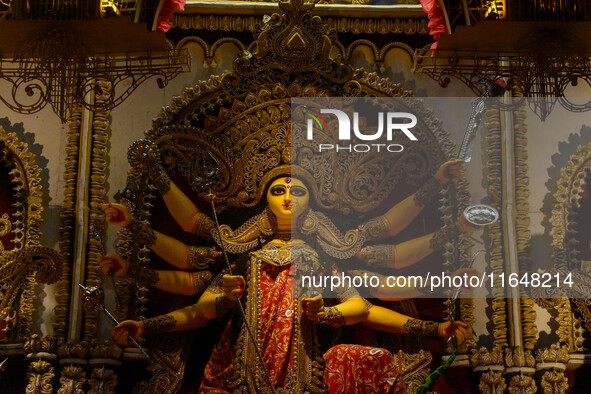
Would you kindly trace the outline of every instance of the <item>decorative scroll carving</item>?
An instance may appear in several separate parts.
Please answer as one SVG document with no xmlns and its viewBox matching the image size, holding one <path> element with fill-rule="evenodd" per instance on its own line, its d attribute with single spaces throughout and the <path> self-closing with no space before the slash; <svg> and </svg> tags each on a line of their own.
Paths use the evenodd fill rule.
<svg viewBox="0 0 591 394">
<path fill-rule="evenodd" d="M 103 366 L 104 367 L 93 369 L 90 379 L 88 381 L 90 388 L 87 394 L 115 394 L 114 390 L 118 383 L 118 379 L 116 374 L 114 371 Z"/>
<path fill-rule="evenodd" d="M 62 266 L 62 259 L 58 252 L 52 249 L 39 246 L 29 246 L 21 249 L 2 253 L 0 257 L 0 314 L 10 318 L 20 296 L 19 320 L 17 334 L 22 338 L 27 337 L 32 321 L 32 311 L 33 295 L 29 293 L 21 294 L 24 289 L 30 288 L 37 283 L 54 283 L 61 274 Z"/>
<path fill-rule="evenodd" d="M 565 393 L 568 388 L 568 379 L 564 376 L 564 371 L 569 360 L 569 348 L 567 345 L 553 344 L 550 348 L 538 349 L 536 355 L 536 360 L 538 363 L 538 369 L 542 370 L 547 369 L 547 371 L 542 375 L 541 382 L 542 389 L 544 393 Z"/>
<path fill-rule="evenodd" d="M 118 385 L 118 376 L 112 368 L 121 364 L 118 360 L 121 356 L 123 352 L 121 348 L 115 344 L 110 342 L 105 342 L 102 344 L 95 344 L 91 345 L 89 365 L 95 366 L 88 381 L 90 388 L 87 394 L 115 394 L 114 388 Z"/>
<path fill-rule="evenodd" d="M 80 139 L 82 112 L 82 107 L 78 106 L 71 114 L 68 123 L 67 141 L 65 149 L 64 176 L 64 185 L 63 189 L 64 197 L 62 204 L 60 218 L 60 239 L 58 245 L 66 261 L 73 261 L 74 233 L 76 222 L 75 208 L 78 165 L 78 158 Z M 69 264 L 64 264 L 63 274 L 56 286 L 56 294 L 55 296 L 57 304 L 54 310 L 56 318 L 53 328 L 55 335 L 64 340 L 67 335 L 67 326 L 70 302 L 71 280 L 71 268 Z"/>
<path fill-rule="evenodd" d="M 520 346 L 517 346 L 513 348 L 505 348 L 505 365 L 508 367 L 529 367 L 531 368 L 535 366 L 535 360 L 530 350 L 524 350 L 524 348 Z"/>
<path fill-rule="evenodd" d="M 410 18 L 406 19 L 398 18 L 359 18 L 348 16 L 338 18 L 328 17 L 323 18 L 327 26 L 341 33 L 366 34 L 403 34 L 410 35 L 415 34 L 428 35 L 428 20 L 425 18 Z M 172 26 L 186 30 L 198 30 L 221 31 L 227 32 L 231 31 L 238 32 L 248 31 L 255 32 L 257 24 L 262 24 L 263 20 L 263 16 L 229 15 L 205 15 L 195 14 L 179 13 L 174 16 Z"/>
<path fill-rule="evenodd" d="M 563 371 L 555 370 L 550 370 L 545 372 L 542 376 L 541 384 L 544 394 L 564 394 L 568 388 L 568 378 L 566 378 Z"/>
<path fill-rule="evenodd" d="M 555 308 L 558 312 L 557 323 L 558 321 L 559 326 L 556 332 L 561 343 L 567 343 L 569 347 L 577 351 L 583 351 L 582 347 L 580 350 L 574 345 L 574 324 L 570 301 L 566 298 L 562 298 L 554 300 Z"/>
<path fill-rule="evenodd" d="M 481 374 L 480 382 L 478 387 L 481 393 L 486 394 L 502 394 L 507 387 L 505 380 L 502 373 L 493 371 L 489 371 Z"/>
<path fill-rule="evenodd" d="M 37 165 L 35 155 L 28 150 L 28 145 L 19 140 L 15 133 L 8 133 L 0 126 L 0 138 L 2 149 L 0 156 L 1 160 L 10 163 L 10 175 L 12 179 L 12 189 L 15 194 L 17 211 L 21 214 L 16 215 L 16 220 L 12 223 L 14 238 L 14 249 L 19 249 L 25 246 L 39 245 L 39 241 L 43 209 L 42 203 L 43 195 L 41 176 L 41 168 Z"/>
<path fill-rule="evenodd" d="M 0 219 L 0 237 L 1 237 L 5 236 L 11 232 L 12 228 L 12 224 L 7 213 L 4 213 Z M 4 248 L 3 243 L 0 242 L 0 253 L 4 251 Z"/>
<path fill-rule="evenodd" d="M 584 271 L 578 248 L 579 242 L 576 237 L 577 209 L 581 207 L 581 200 L 583 196 L 586 179 L 591 170 L 591 145 L 579 147 L 578 152 L 570 157 L 566 166 L 562 168 L 560 178 L 557 182 L 557 189 L 554 195 L 556 202 L 552 210 L 551 225 L 551 230 L 553 253 L 553 260 L 555 268 L 579 273 Z M 565 330 L 570 329 L 573 325 L 566 325 L 573 321 L 568 309 L 560 299 L 541 298 L 536 300 L 544 306 L 560 306 L 558 319 L 561 324 L 559 335 L 565 335 Z M 581 314 L 581 320 L 589 331 L 591 328 L 591 311 L 589 307 L 589 301 L 581 298 L 573 298 L 572 302 Z M 571 337 L 562 339 L 572 343 L 575 339 Z M 588 287 L 587 283 L 580 284 Z M 586 271 L 582 275 L 589 275 Z"/>
<path fill-rule="evenodd" d="M 569 360 L 569 349 L 567 345 L 552 344 L 550 348 L 540 349 L 536 350 L 536 361 L 539 363 L 561 363 L 566 364 Z"/>
<path fill-rule="evenodd" d="M 84 367 L 87 363 L 86 359 L 88 351 L 87 350 L 87 343 L 84 342 L 80 343 L 70 341 L 60 344 L 58 348 L 58 355 L 63 366 L 59 380 L 60 386 L 58 390 L 58 394 L 84 394 L 84 385 L 87 383 L 86 374 Z"/>
<path fill-rule="evenodd" d="M 537 389 L 536 383 L 533 377 L 529 375 L 520 374 L 512 377 L 509 384 L 508 391 L 511 394 L 532 394 L 536 393 Z"/>
<path fill-rule="evenodd" d="M 576 247 L 577 243 L 574 232 L 572 230 L 576 214 L 575 209 L 580 207 L 580 201 L 584 193 L 585 177 L 591 169 L 591 146 L 580 146 L 577 153 L 569 158 L 567 165 L 561 171 L 561 176 L 557 183 L 557 190 L 555 194 L 556 203 L 552 211 L 552 216 L 551 220 L 552 228 L 551 233 L 554 252 L 553 256 L 556 268 L 563 269 L 575 269 L 580 270 L 581 265 L 577 255 Z"/>
<path fill-rule="evenodd" d="M 62 260 L 58 253 L 53 250 L 39 246 L 39 240 L 43 209 L 42 204 L 43 194 L 40 168 L 36 163 L 36 156 L 30 153 L 26 144 L 18 140 L 16 134 L 7 132 L 0 126 L 0 160 L 8 167 L 16 211 L 11 219 L 4 215 L 2 221 L 2 233 L 9 231 L 15 236 L 12 242 L 14 246 L 10 251 L 0 252 L 0 315 L 6 325 L 6 330 L 12 332 L 4 332 L 1 340 L 7 342 L 22 341 L 29 335 L 32 324 L 33 303 L 35 296 L 35 289 L 38 282 L 50 283 L 55 281 L 60 274 L 62 267 Z"/>
<path fill-rule="evenodd" d="M 85 394 L 84 387 L 87 381 L 86 377 L 86 373 L 83 367 L 78 366 L 71 364 L 73 365 L 67 365 L 62 368 L 61 374 L 59 379 L 60 387 L 57 392 L 59 394 Z"/>
<path fill-rule="evenodd" d="M 27 373 L 28 383 L 26 390 L 26 394 L 49 394 L 53 393 L 53 389 L 52 380 L 55 375 L 53 366 L 48 361 L 41 360 L 31 362 Z"/>
<path fill-rule="evenodd" d="M 497 345 L 490 351 L 483 347 L 476 349 L 471 349 L 472 354 L 470 358 L 471 365 L 477 367 L 500 366 L 504 366 L 503 347 L 501 345 Z"/>
<path fill-rule="evenodd" d="M 515 234 L 517 246 L 517 256 L 520 270 L 527 271 L 531 261 L 529 246 L 531 235 L 529 228 L 530 223 L 529 214 L 529 186 L 527 138 L 527 134 L 526 119 L 527 115 L 525 111 L 519 108 L 512 112 L 513 126 L 513 150 L 515 167 L 514 178 L 515 176 L 514 207 L 515 215 L 514 219 L 515 223 Z M 522 346 L 526 349 L 533 349 L 538 341 L 538 332 L 536 322 L 535 302 L 531 298 L 527 298 L 523 290 L 519 301 L 521 310 Z"/>
<path fill-rule="evenodd" d="M 56 341 L 55 337 L 50 336 L 42 337 L 34 333 L 25 343 L 24 349 L 27 354 L 27 359 L 32 360 L 29 365 L 27 374 L 28 382 L 26 389 L 26 394 L 49 394 L 53 393 L 53 388 L 52 381 L 55 375 L 53 366 L 49 361 L 55 360 Z"/>
</svg>

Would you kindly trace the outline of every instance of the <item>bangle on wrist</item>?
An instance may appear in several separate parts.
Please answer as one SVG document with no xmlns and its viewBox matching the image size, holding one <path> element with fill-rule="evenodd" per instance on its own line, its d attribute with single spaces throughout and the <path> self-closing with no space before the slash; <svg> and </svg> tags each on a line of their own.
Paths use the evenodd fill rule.
<svg viewBox="0 0 591 394">
<path fill-rule="evenodd" d="M 382 238 L 388 235 L 390 226 L 388 221 L 384 216 L 380 216 L 366 222 L 359 227 L 359 229 L 364 236 L 365 236 L 366 240 L 372 240 Z"/>
<path fill-rule="evenodd" d="M 201 271 L 199 272 L 194 272 L 191 274 L 192 278 L 193 288 L 195 292 L 195 294 L 200 293 L 203 291 L 211 280 L 212 279 L 212 275 L 210 271 Z"/>
<path fill-rule="evenodd" d="M 394 245 L 372 245 L 366 247 L 361 250 L 360 258 L 367 263 L 370 267 L 376 267 L 395 268 L 396 246 Z"/>
<path fill-rule="evenodd" d="M 135 280 L 143 283 L 149 286 L 154 286 L 159 282 L 160 278 L 158 273 L 156 270 L 149 268 L 141 267 L 137 265 L 132 265 L 128 270 L 128 276 L 131 278 L 135 278 Z"/>
<path fill-rule="evenodd" d="M 211 231 L 215 226 L 215 224 L 211 218 L 207 215 L 201 212 L 200 212 L 195 220 L 191 233 L 209 240 L 212 239 Z"/>
<path fill-rule="evenodd" d="M 431 177 L 428 181 L 421 186 L 414 194 L 413 199 L 416 205 L 421 206 L 426 206 L 439 192 L 442 186 L 440 182 L 435 178 Z"/>
<path fill-rule="evenodd" d="M 141 244 L 149 247 L 154 245 L 157 238 L 155 232 L 145 224 L 136 218 L 132 218 L 126 226 L 126 228 L 131 234 L 134 239 Z"/>
<path fill-rule="evenodd" d="M 150 335 L 168 332 L 172 330 L 176 326 L 177 320 L 171 315 L 167 314 L 147 319 L 142 321 L 144 326 L 144 335 Z"/>
<path fill-rule="evenodd" d="M 436 231 L 431 239 L 429 243 L 430 248 L 434 250 L 439 250 L 444 249 L 446 244 L 453 243 L 453 240 L 457 239 L 460 233 L 460 232 L 456 224 L 452 225 L 446 226 Z"/>
<path fill-rule="evenodd" d="M 220 254 L 220 252 L 213 248 L 192 246 L 188 248 L 186 261 L 189 269 L 204 270 L 210 267 L 215 263 L 216 259 Z"/>
<path fill-rule="evenodd" d="M 324 315 L 318 319 L 317 323 L 334 327 L 343 327 L 346 323 L 345 318 L 341 312 L 335 307 L 324 307 Z"/>
<path fill-rule="evenodd" d="M 215 306 L 216 316 L 220 317 L 221 316 L 228 312 L 228 310 L 232 308 L 236 302 L 237 301 L 231 300 L 225 293 L 221 293 L 215 300 Z"/>
<path fill-rule="evenodd" d="M 421 336 L 438 336 L 440 323 L 432 321 L 428 321 L 417 319 L 411 318 L 403 326 L 407 333 L 407 334 Z"/>
<path fill-rule="evenodd" d="M 160 163 L 152 167 L 149 171 L 149 175 L 154 185 L 158 191 L 161 195 L 165 195 L 169 191 L 171 186 L 171 182 L 170 178 Z"/>
</svg>

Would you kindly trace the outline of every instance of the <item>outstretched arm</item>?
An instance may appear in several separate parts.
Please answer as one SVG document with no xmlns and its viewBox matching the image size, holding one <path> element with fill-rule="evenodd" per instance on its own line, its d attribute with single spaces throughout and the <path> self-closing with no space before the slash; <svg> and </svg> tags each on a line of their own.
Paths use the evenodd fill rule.
<svg viewBox="0 0 591 394">
<path fill-rule="evenodd" d="M 125 320 L 112 329 L 111 336 L 119 343 L 127 346 L 131 345 L 130 335 L 134 339 L 138 339 L 150 335 L 161 333 L 180 331 L 203 327 L 213 318 L 212 311 L 215 304 L 215 300 L 219 295 L 205 291 L 197 303 L 169 313 L 140 321 Z"/>
<path fill-rule="evenodd" d="M 130 271 L 128 262 L 119 256 L 115 255 L 107 255 L 99 258 L 98 262 L 104 274 L 122 278 L 125 277 L 132 277 L 148 285 L 173 294 L 188 295 L 193 295 L 203 291 L 212 278 L 211 271 L 188 272 L 180 271 L 156 270 L 148 268 L 143 268 L 135 267 Z"/>
<path fill-rule="evenodd" d="M 168 210 L 174 219 L 184 231 L 189 232 L 209 238 L 209 231 L 212 227 L 211 219 L 205 214 L 199 211 L 197 207 L 172 181 L 170 184 L 170 189 L 164 194 L 162 196 Z"/>
<path fill-rule="evenodd" d="M 151 178 L 161 195 L 170 214 L 183 230 L 208 239 L 210 238 L 210 231 L 214 224 L 207 215 L 199 211 L 197 207 L 190 198 L 185 195 L 170 179 L 164 168 L 160 165 L 157 165 L 148 172 Z"/>
<path fill-rule="evenodd" d="M 442 249 L 448 241 L 452 241 L 462 232 L 473 232 L 482 228 L 470 223 L 462 215 L 456 225 L 446 228 L 441 229 L 436 232 L 394 245 L 375 245 L 365 247 L 358 252 L 357 257 L 371 266 L 378 267 L 384 267 L 396 269 L 401 269 L 412 265 L 422 260 L 437 250 Z"/>
<path fill-rule="evenodd" d="M 459 160 L 451 160 L 441 165 L 435 175 L 413 194 L 391 208 L 383 215 L 370 221 L 363 226 L 373 238 L 379 238 L 396 235 L 406 228 L 417 216 L 423 209 L 437 194 L 443 185 L 451 181 L 461 178 L 463 171 L 463 161 Z"/>
<path fill-rule="evenodd" d="M 204 269 L 216 258 L 220 256 L 221 252 L 210 248 L 198 247 L 191 247 L 173 238 L 151 229 L 147 226 L 139 221 L 133 218 L 130 211 L 125 205 L 121 204 L 108 203 L 103 206 L 107 221 L 112 224 L 119 226 L 125 226 L 135 238 L 139 240 L 167 262 L 180 269 Z"/>
<path fill-rule="evenodd" d="M 427 336 L 438 336 L 444 339 L 449 338 L 454 332 L 459 343 L 461 343 L 471 336 L 471 329 L 469 325 L 463 322 L 459 321 L 454 322 L 454 328 L 452 328 L 450 322 L 441 323 L 416 319 L 383 307 L 373 305 L 369 310 L 367 317 L 363 322 L 363 325 L 382 331 L 391 333 Z"/>
<path fill-rule="evenodd" d="M 325 307 L 323 299 L 319 297 L 311 298 L 302 299 L 302 308 L 304 313 L 309 319 L 318 323 L 336 327 L 355 324 L 365 320 L 367 316 L 367 308 L 362 298 L 351 298 L 347 299 L 333 307 Z"/>
<path fill-rule="evenodd" d="M 245 287 L 245 282 L 243 278 L 239 276 L 232 276 L 224 275 L 221 293 L 217 293 L 205 291 L 198 301 L 194 304 L 178 310 L 159 316 L 140 321 L 125 321 L 113 328 L 111 335 L 116 341 L 127 346 L 131 345 L 130 336 L 136 339 L 144 336 L 170 332 L 183 331 L 203 327 L 211 320 L 224 314 L 230 307 L 234 305 L 243 294 Z"/>
</svg>

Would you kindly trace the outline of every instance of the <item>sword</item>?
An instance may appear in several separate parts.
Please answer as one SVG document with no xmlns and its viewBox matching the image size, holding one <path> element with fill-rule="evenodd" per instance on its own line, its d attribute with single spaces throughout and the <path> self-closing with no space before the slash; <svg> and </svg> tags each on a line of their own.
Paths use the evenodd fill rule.
<svg viewBox="0 0 591 394">
<path fill-rule="evenodd" d="M 486 98 L 502 95 L 506 90 L 498 84 L 495 81 L 485 77 L 480 80 L 480 83 L 486 87 L 485 91 L 482 96 L 477 98 L 472 101 L 471 113 L 467 127 L 463 137 L 461 146 L 457 158 L 466 162 L 470 162 L 473 148 L 476 137 L 476 133 L 482 119 L 483 114 L 487 111 L 488 107 Z"/>
</svg>

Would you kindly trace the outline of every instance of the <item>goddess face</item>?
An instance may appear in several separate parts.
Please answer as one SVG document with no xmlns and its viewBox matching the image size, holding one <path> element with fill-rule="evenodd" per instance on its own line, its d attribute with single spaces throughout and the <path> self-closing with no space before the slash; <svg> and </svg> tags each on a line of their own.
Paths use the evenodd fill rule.
<svg viewBox="0 0 591 394">
<path fill-rule="evenodd" d="M 267 194 L 267 201 L 270 209 L 279 220 L 295 220 L 308 209 L 309 201 L 309 193 L 307 188 L 300 180 L 288 177 L 279 178 L 272 183 L 269 188 Z"/>
</svg>

